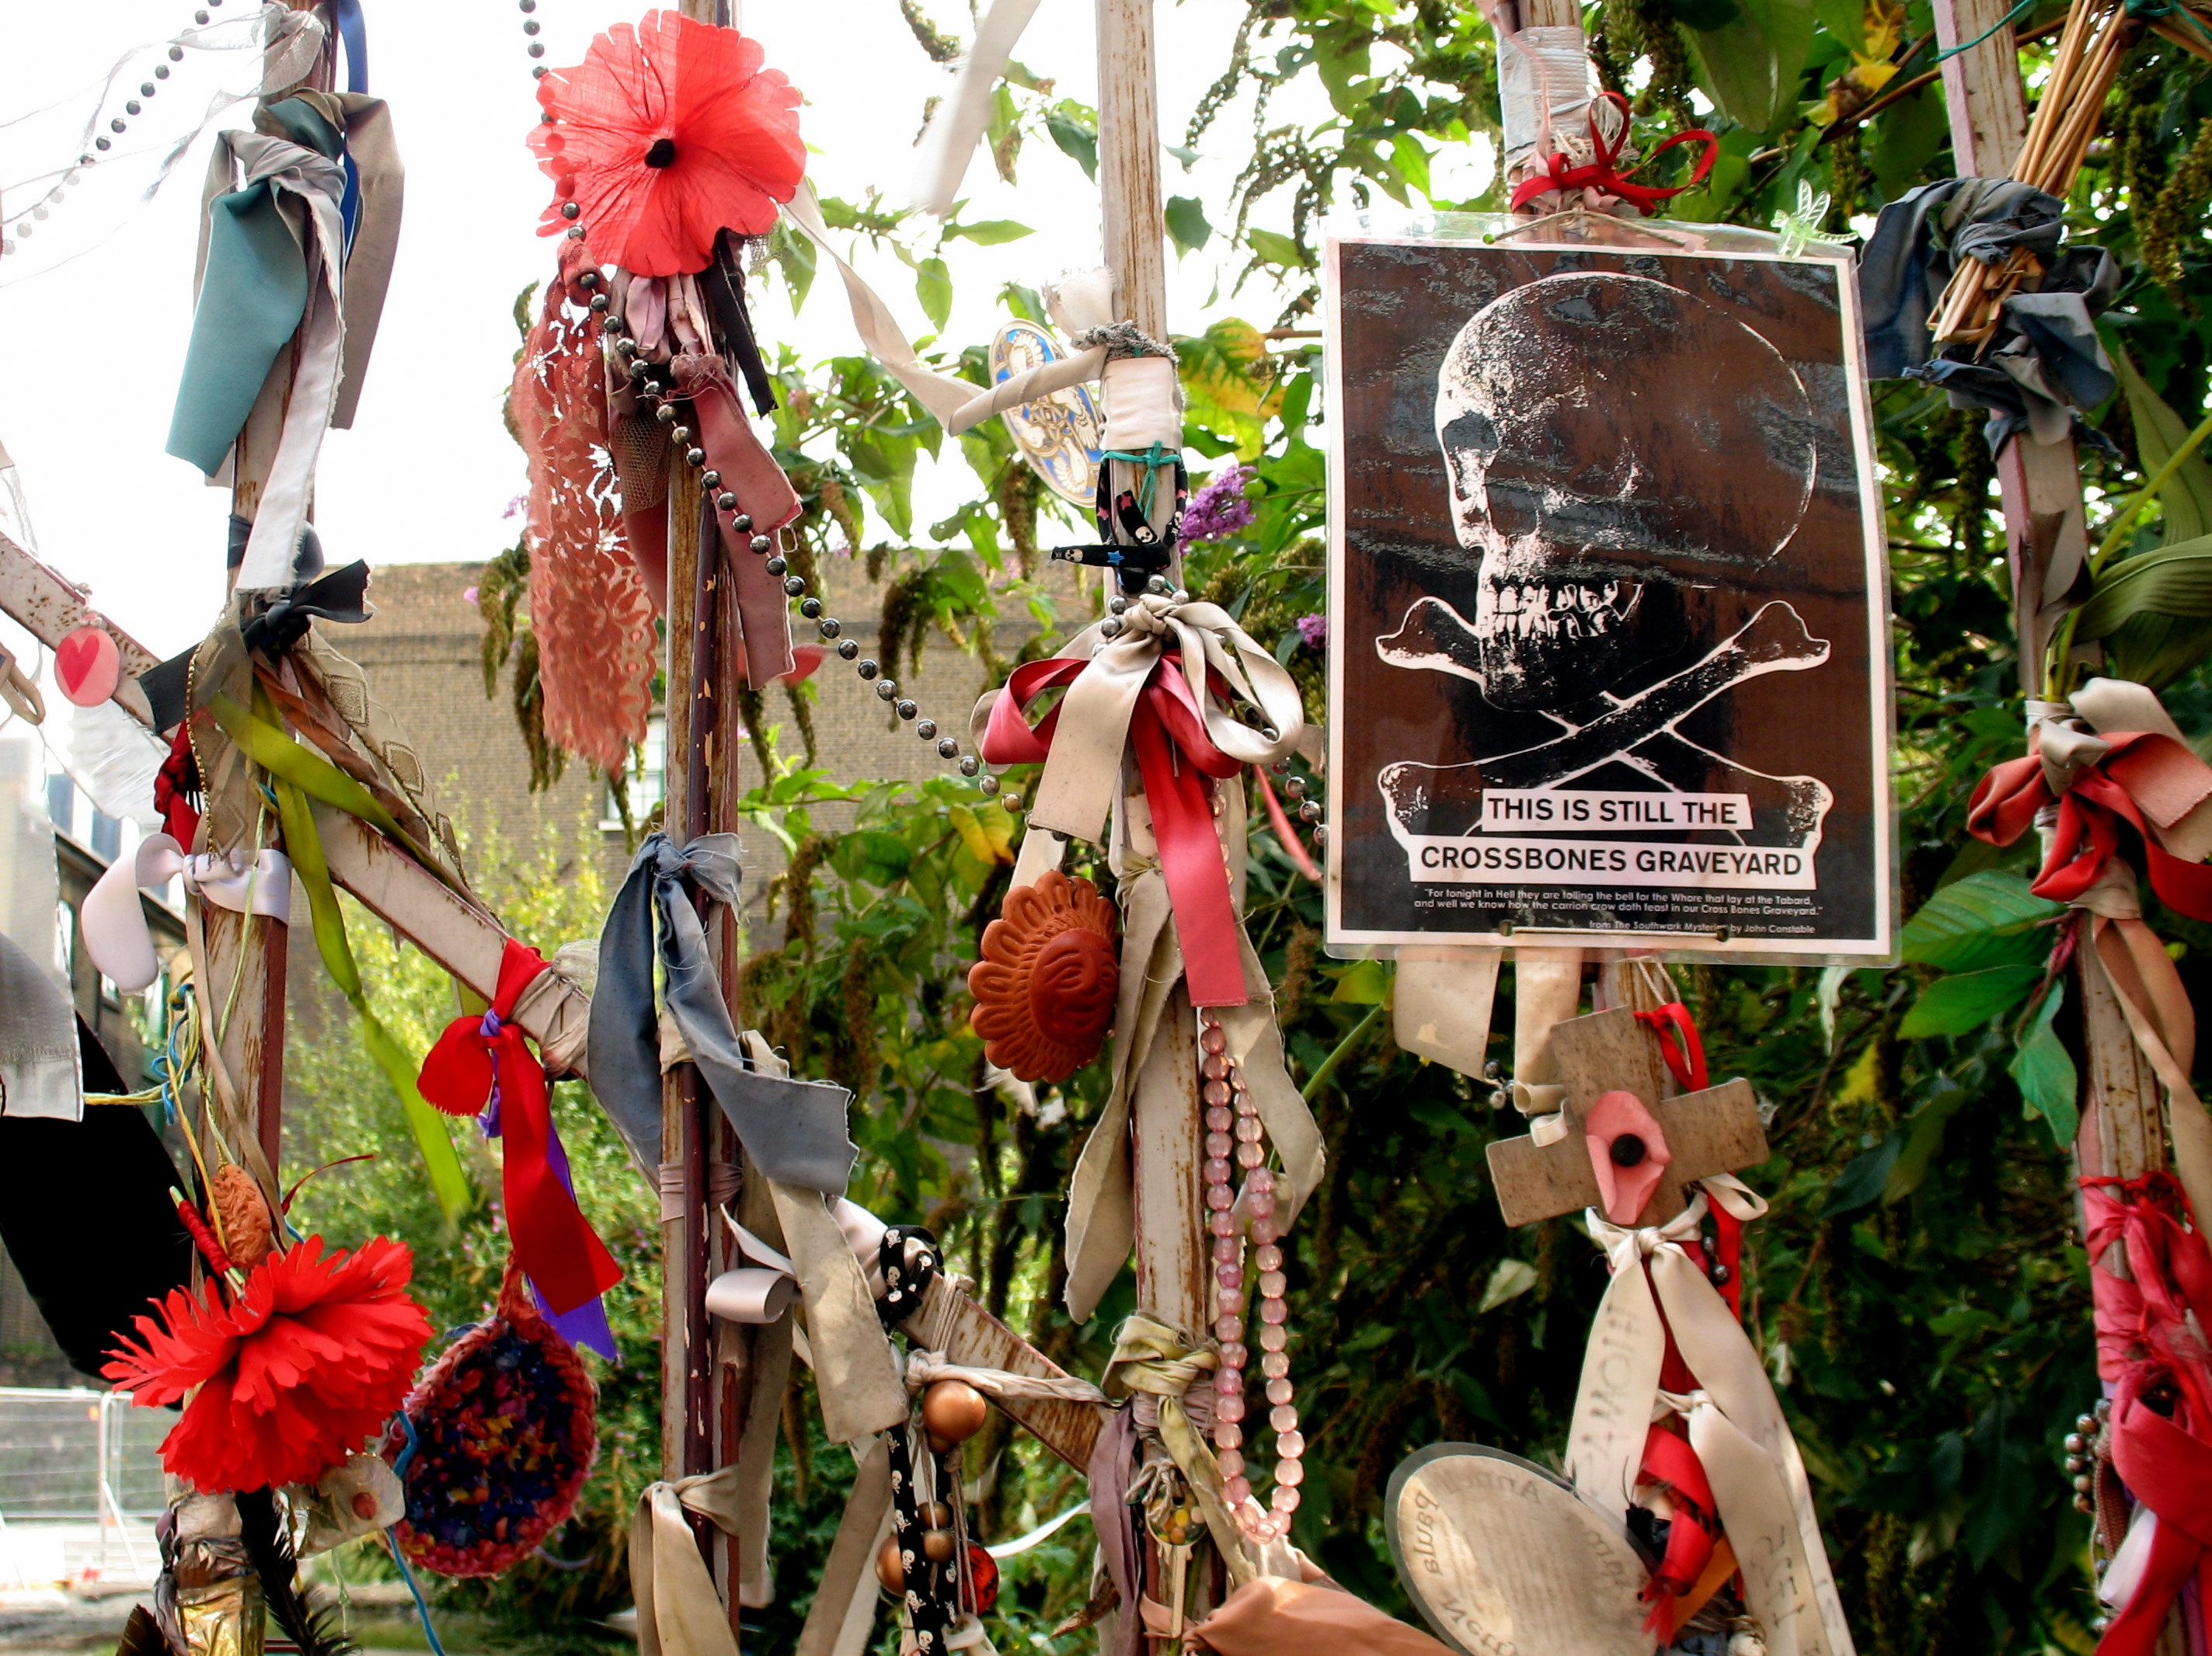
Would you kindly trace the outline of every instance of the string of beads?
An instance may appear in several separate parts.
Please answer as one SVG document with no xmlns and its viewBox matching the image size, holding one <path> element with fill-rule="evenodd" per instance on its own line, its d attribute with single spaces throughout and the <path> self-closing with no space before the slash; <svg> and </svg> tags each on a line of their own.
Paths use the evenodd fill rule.
<svg viewBox="0 0 2212 1656">
<path fill-rule="evenodd" d="M 167 46 L 167 62 L 155 64 L 149 78 L 141 82 L 136 97 L 126 99 L 121 114 L 109 118 L 107 133 L 94 137 L 93 151 L 81 153 L 77 163 L 64 173 L 12 227 L 12 234 L 0 237 L 0 258 L 18 252 L 21 241 L 33 238 L 38 226 L 46 221 L 52 209 L 60 205 L 67 190 L 81 181 L 83 169 L 95 166 L 102 155 L 112 149 L 115 138 L 127 132 L 130 118 L 143 113 L 144 101 L 152 100 L 172 75 L 171 64 L 183 61 L 184 48 L 173 41 Z M 207 0 L 207 5 L 194 11 L 195 25 L 206 25 L 210 20 L 210 7 L 220 7 L 225 0 Z"/>
</svg>

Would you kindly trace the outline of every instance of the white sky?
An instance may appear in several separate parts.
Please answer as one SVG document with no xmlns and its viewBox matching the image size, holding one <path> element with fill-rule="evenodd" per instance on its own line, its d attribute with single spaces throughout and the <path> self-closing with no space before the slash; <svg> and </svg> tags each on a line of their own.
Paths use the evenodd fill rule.
<svg viewBox="0 0 2212 1656">
<path fill-rule="evenodd" d="M 398 267 L 354 429 L 331 434 L 324 448 L 316 517 L 332 561 L 477 561 L 511 543 L 517 526 L 502 516 L 523 485 L 523 464 L 500 418 L 517 337 L 509 318 L 516 294 L 550 269 L 553 247 L 533 233 L 550 187 L 522 143 L 537 107 L 514 0 L 367 0 L 372 90 L 389 100 L 408 177 Z M 93 587 L 93 602 L 160 654 L 200 637 L 220 604 L 227 496 L 163 449 L 190 319 L 199 185 L 210 140 L 203 136 L 149 207 L 128 200 L 129 161 L 67 201 L 38 230 L 40 259 L 0 259 L 0 443 L 14 454 L 46 559 Z M 818 190 L 855 198 L 872 186 L 903 199 L 924 99 L 950 89 L 950 75 L 924 58 L 890 0 L 748 0 L 742 20 L 809 100 L 802 116 Z M 104 0 L 100 6 L 11 5 L 0 40 L 0 189 L 70 158 L 107 69 L 131 46 L 162 42 L 191 22 L 191 0 Z M 966 219 L 1016 218 L 1039 234 L 990 249 L 951 245 L 957 295 L 949 338 L 987 342 L 1000 320 L 994 298 L 1005 280 L 1036 284 L 1099 259 L 1096 189 L 1041 133 L 1023 151 L 1018 190 L 1000 183 L 980 152 L 968 172 Z M 1159 7 L 1162 124 L 1168 143 L 1179 143 L 1191 109 L 1224 63 L 1243 6 L 1237 0 L 1189 0 Z M 1044 0 L 1017 55 L 1066 95 L 1096 102 L 1091 0 Z M 807 359 L 858 349 L 838 284 L 826 271 L 794 320 L 775 279 L 759 312 L 764 338 L 792 342 Z M 1217 225 L 1226 216 L 1227 188 L 1251 143 L 1246 100 L 1218 123 L 1195 175 L 1167 161 L 1167 194 L 1200 194 Z M 592 33 L 644 9 L 600 0 L 539 0 L 550 64 L 576 63 Z M 1194 329 L 1222 273 L 1218 239 L 1171 269 L 1171 308 L 1178 329 Z M 928 328 L 906 269 L 886 252 L 855 260 L 917 336 Z M 136 125 L 164 140 L 185 130 L 205 93 L 186 85 L 187 64 Z M 1252 290 L 1212 310 L 1271 322 L 1279 303 L 1273 291 Z M 964 0 L 925 0 L 939 26 L 966 34 L 972 27 Z M 1272 123 L 1326 115 L 1317 91 L 1278 102 Z M 120 104 L 161 54 L 142 52 L 109 103 Z M 10 190 L 3 206 L 10 226 L 34 193 Z M 57 112 L 43 121 L 15 118 L 46 106 Z"/>
</svg>

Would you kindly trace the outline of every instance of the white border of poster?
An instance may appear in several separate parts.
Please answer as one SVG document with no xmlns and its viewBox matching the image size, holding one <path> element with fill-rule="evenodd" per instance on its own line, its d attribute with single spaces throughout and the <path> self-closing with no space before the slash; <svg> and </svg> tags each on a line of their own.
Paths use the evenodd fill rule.
<svg viewBox="0 0 2212 1656">
<path fill-rule="evenodd" d="M 1499 215 L 1367 214 L 1334 219 L 1322 231 L 1323 345 L 1328 389 L 1328 749 L 1325 947 L 1336 956 L 1390 955 L 1399 948 L 1442 945 L 1623 948 L 1680 959 L 1755 960 L 1774 964 L 1879 965 L 1894 959 L 1898 895 L 1895 810 L 1890 771 L 1894 726 L 1887 547 L 1851 254 L 1822 244 L 1784 256 L 1779 237 L 1735 227 L 1664 224 L 1663 230 L 1585 218 L 1516 235 L 1516 221 Z M 1348 431 L 1342 262 L 1346 247 L 1429 249 L 1469 269 L 1502 255 L 1570 256 L 1565 273 L 1666 270 L 1668 260 L 1815 265 L 1832 270 L 1844 398 L 1825 428 L 1808 414 L 1808 428 L 1838 450 L 1847 441 L 1856 487 L 1856 510 L 1864 559 L 1853 609 L 1863 616 L 1863 711 L 1847 727 L 1820 721 L 1832 743 L 1863 728 L 1863 757 L 1829 774 L 1857 804 L 1849 839 L 1822 829 L 1837 791 L 1816 778 L 1780 776 L 1711 750 L 1728 745 L 1685 746 L 1678 724 L 1696 733 L 1748 678 L 1765 676 L 1770 707 L 1784 670 L 1826 664 L 1828 642 L 1804 631 L 1787 588 L 1763 588 L 1755 578 L 1729 591 L 1749 606 L 1762 594 L 1775 598 L 1726 637 L 1685 634 L 1710 652 L 1687 646 L 1668 676 L 1650 683 L 1632 673 L 1562 714 L 1559 701 L 1524 688 L 1545 670 L 1514 657 L 1524 700 L 1496 715 L 1504 748 L 1414 743 L 1408 762 L 1375 767 L 1374 740 L 1363 733 L 1360 755 L 1346 760 L 1347 738 L 1360 719 L 1370 733 L 1397 716 L 1396 698 L 1370 694 L 1367 707 L 1346 706 L 1350 652 L 1372 650 L 1389 665 L 1419 667 L 1468 682 L 1449 686 L 1460 735 L 1490 719 L 1490 687 L 1506 660 L 1487 643 L 1515 623 L 1497 611 L 1496 593 L 1512 584 L 1487 574 L 1460 587 L 1486 592 L 1471 622 L 1441 597 L 1416 599 L 1389 636 L 1372 603 L 1362 600 L 1356 617 L 1347 561 L 1361 554 L 1350 543 L 1351 465 L 1363 464 L 1406 474 L 1375 431 Z M 1480 546 L 1469 543 L 1481 530 L 1456 483 L 1437 485 L 1432 519 L 1417 524 L 1381 518 L 1362 487 L 1363 538 L 1402 532 L 1431 558 L 1491 571 L 1490 558 L 1511 555 L 1502 528 Z M 1437 340 L 1455 340 L 1445 355 L 1487 361 L 1480 313 L 1407 325 L 1408 350 L 1445 396 Z M 1652 735 L 1708 767 L 1703 785 L 1684 788 L 1681 769 L 1644 763 Z M 1588 580 L 1577 590 L 1590 615 L 1565 618 L 1561 625 L 1601 629 L 1613 618 L 1597 606 L 1632 602 Z M 1498 786 L 1481 768 L 1578 741 L 1592 752 L 1550 756 Z M 1785 376 L 1791 372 L 1760 331 L 1692 297 L 1705 327 L 1745 327 Z M 1789 673 L 1805 707 L 1820 710 L 1829 690 L 1811 674 Z M 1850 919 L 1829 918 L 1817 895 L 1831 867 L 1850 870 L 1829 879 Z M 1512 382 L 1514 375 L 1461 362 L 1457 384 Z M 1528 740 L 1532 713 L 1559 727 L 1535 726 L 1552 739 Z M 1459 464 L 1447 451 L 1436 474 L 1457 479 Z M 1640 737 L 1626 744 L 1605 738 L 1613 727 Z M 1529 276 L 1501 289 L 1527 291 L 1546 278 Z M 1353 789 L 1368 791 L 1359 811 L 1346 809 Z M 1808 446 L 1804 464 L 1808 492 L 1817 462 Z M 1828 592 L 1824 614 L 1836 616 L 1839 595 Z M 1420 390 L 1407 369 L 1405 404 Z M 1607 687 L 1607 678 L 1584 678 L 1577 688 Z M 1538 531 L 1514 542 L 1524 555 Z M 1486 393 L 1479 386 L 1460 393 L 1479 403 Z M 1380 908 L 1401 923 L 1374 924 Z M 1370 923 L 1347 923 L 1347 907 Z M 1394 591 L 1415 591 L 1401 575 Z M 1823 567 L 1840 574 L 1833 552 Z M 1831 524 L 1832 542 L 1849 528 Z"/>
</svg>

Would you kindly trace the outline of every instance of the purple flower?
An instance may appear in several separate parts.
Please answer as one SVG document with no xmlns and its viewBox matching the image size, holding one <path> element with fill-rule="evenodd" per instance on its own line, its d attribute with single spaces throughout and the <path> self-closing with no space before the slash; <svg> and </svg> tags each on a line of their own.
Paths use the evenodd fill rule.
<svg viewBox="0 0 2212 1656">
<path fill-rule="evenodd" d="M 1296 623 L 1303 643 L 1306 647 L 1318 650 L 1325 648 L 1328 637 L 1328 621 L 1324 615 L 1314 614 L 1298 617 Z"/>
<path fill-rule="evenodd" d="M 502 519 L 510 519 L 526 512 L 529 502 L 527 493 L 515 494 L 502 513 Z"/>
<path fill-rule="evenodd" d="M 1218 541 L 1245 527 L 1254 519 L 1254 508 L 1243 492 L 1255 474 L 1252 467 L 1239 463 L 1214 476 L 1188 503 L 1182 529 L 1185 541 Z"/>
<path fill-rule="evenodd" d="M 465 589 L 462 596 L 465 602 L 472 605 L 477 604 L 479 599 L 479 588 L 474 585 Z"/>
</svg>

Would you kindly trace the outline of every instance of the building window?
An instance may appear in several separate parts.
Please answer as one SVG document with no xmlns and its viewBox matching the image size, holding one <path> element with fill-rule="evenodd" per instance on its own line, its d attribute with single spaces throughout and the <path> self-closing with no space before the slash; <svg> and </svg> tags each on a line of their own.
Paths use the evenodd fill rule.
<svg viewBox="0 0 2212 1656">
<path fill-rule="evenodd" d="M 95 810 L 92 816 L 90 847 L 96 857 L 111 864 L 118 858 L 122 847 L 122 824 L 120 820 Z"/>
<path fill-rule="evenodd" d="M 665 792 L 666 724 L 664 716 L 650 717 L 642 744 L 625 772 L 631 821 L 641 827 L 662 804 Z M 623 830 L 623 816 L 611 785 L 603 790 L 601 829 L 614 834 Z"/>
</svg>

